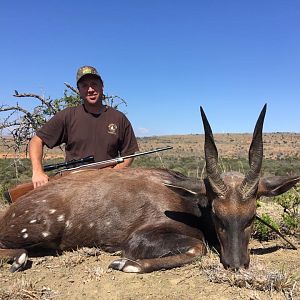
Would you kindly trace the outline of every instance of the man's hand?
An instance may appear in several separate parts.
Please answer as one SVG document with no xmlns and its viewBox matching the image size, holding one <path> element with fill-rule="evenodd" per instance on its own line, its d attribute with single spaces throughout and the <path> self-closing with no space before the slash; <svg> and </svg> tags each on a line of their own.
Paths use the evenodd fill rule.
<svg viewBox="0 0 300 300">
<path fill-rule="evenodd" d="M 34 188 L 35 188 L 39 187 L 48 183 L 49 179 L 48 175 L 46 173 L 42 172 L 36 172 L 34 173 L 33 174 L 32 178 L 32 182 L 34 186 Z"/>
<path fill-rule="evenodd" d="M 135 158 L 127 158 L 129 159 L 125 159 L 124 162 L 117 164 L 112 168 L 116 169 L 120 169 L 128 167 L 131 165 L 134 159 Z"/>
</svg>

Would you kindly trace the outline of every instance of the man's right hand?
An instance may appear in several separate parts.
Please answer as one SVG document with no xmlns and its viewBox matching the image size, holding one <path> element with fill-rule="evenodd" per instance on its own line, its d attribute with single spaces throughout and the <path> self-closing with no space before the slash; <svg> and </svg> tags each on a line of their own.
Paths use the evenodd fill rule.
<svg viewBox="0 0 300 300">
<path fill-rule="evenodd" d="M 42 172 L 38 172 L 34 173 L 32 177 L 32 181 L 34 188 L 36 188 L 44 185 L 48 183 L 49 179 L 48 175 L 46 173 Z"/>
</svg>

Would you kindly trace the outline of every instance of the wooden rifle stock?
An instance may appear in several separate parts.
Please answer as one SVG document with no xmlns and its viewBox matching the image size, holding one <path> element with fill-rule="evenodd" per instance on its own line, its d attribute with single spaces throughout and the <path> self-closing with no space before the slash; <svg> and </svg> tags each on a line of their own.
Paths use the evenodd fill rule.
<svg viewBox="0 0 300 300">
<path fill-rule="evenodd" d="M 10 189 L 8 189 L 8 193 L 4 196 L 9 199 L 6 199 L 12 201 L 10 202 L 15 202 L 18 198 L 34 189 L 33 184 L 32 182 L 26 182 L 28 183 L 23 183 L 16 186 Z"/>
</svg>

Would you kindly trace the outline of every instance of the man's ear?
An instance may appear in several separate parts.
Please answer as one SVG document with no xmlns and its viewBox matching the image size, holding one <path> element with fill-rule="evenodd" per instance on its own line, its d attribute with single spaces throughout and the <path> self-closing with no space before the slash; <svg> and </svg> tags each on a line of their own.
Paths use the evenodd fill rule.
<svg viewBox="0 0 300 300">
<path fill-rule="evenodd" d="M 265 177 L 260 179 L 258 187 L 258 198 L 262 196 L 270 197 L 279 195 L 289 190 L 293 187 L 299 182 L 300 182 L 300 176 L 273 176 L 271 177 Z"/>
</svg>

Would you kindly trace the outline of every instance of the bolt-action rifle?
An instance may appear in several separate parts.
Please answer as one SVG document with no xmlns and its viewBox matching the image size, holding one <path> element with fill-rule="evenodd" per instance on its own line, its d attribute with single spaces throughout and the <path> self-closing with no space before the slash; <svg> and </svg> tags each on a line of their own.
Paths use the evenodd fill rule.
<svg viewBox="0 0 300 300">
<path fill-rule="evenodd" d="M 107 160 L 98 162 L 94 162 L 94 157 L 90 156 L 77 160 L 73 160 L 66 162 L 56 164 L 46 165 L 42 168 L 45 171 L 59 170 L 55 175 L 50 177 L 50 180 L 76 172 L 91 169 L 100 169 L 114 166 L 118 164 L 123 162 L 127 159 L 149 154 L 167 150 L 172 149 L 172 146 L 162 148 L 158 148 L 151 150 L 134 154 Z M 4 198 L 9 202 L 14 202 L 20 197 L 24 195 L 30 191 L 34 189 L 33 182 L 28 182 L 26 183 L 20 184 L 10 189 L 4 193 Z"/>
</svg>

